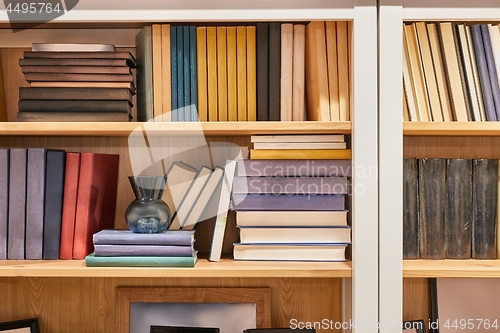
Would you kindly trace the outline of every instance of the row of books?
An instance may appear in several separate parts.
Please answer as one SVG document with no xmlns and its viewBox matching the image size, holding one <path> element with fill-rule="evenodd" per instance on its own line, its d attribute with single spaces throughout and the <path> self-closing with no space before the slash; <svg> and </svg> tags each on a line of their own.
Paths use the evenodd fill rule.
<svg viewBox="0 0 500 333">
<path fill-rule="evenodd" d="M 320 21 L 307 24 L 273 23 L 259 23 L 249 26 L 172 26 L 165 24 L 144 27 L 136 37 L 138 68 L 138 100 L 140 121 L 253 121 L 285 121 L 298 120 L 345 121 L 350 119 L 349 64 L 349 24 L 345 22 L 329 22 Z"/>
<path fill-rule="evenodd" d="M 497 248 L 496 237 L 498 218 L 498 160 L 488 159 L 449 159 L 427 158 L 419 159 L 409 158 L 404 160 L 403 255 L 404 259 L 497 259 Z"/>
<path fill-rule="evenodd" d="M 500 120 L 500 88 L 499 84 L 500 64 L 500 25 L 488 24 L 470 24 L 443 22 L 436 23 L 417 22 L 404 25 L 404 53 L 403 62 L 404 104 L 404 118 L 408 121 L 493 121 Z"/>
<path fill-rule="evenodd" d="M 101 229 L 114 227 L 119 155 L 88 153 L 79 153 L 39 148 L 11 148 L 0 150 L 0 259 L 82 259 L 92 251 L 92 235 Z"/>
</svg>

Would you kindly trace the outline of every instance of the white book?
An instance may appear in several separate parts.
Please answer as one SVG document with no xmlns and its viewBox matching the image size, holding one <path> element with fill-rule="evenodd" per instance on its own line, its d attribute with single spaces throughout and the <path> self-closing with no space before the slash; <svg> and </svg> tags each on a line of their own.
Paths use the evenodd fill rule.
<svg viewBox="0 0 500 333">
<path fill-rule="evenodd" d="M 251 143 L 262 142 L 280 142 L 284 143 L 299 142 L 345 142 L 345 136 L 340 134 L 327 135 L 323 135 L 320 134 L 316 135 L 251 135 Z"/>
<path fill-rule="evenodd" d="M 237 226 L 259 226 L 263 227 L 270 226 L 275 226 L 279 227 L 284 226 L 298 227 L 311 226 L 323 226 L 327 227 L 336 226 L 347 226 L 347 211 L 238 211 L 236 214 L 236 222 Z"/>
<path fill-rule="evenodd" d="M 240 243 L 243 244 L 326 244 L 341 243 L 345 244 L 351 242 L 351 227 L 240 227 Z"/>
<path fill-rule="evenodd" d="M 233 252 L 234 260 L 272 261 L 345 261 L 345 251 L 347 244 L 329 245 L 279 245 L 271 244 L 257 245 L 253 244 L 249 245 L 235 243 Z"/>
<path fill-rule="evenodd" d="M 346 142 L 294 142 L 290 143 L 284 142 L 255 142 L 254 145 L 254 149 L 346 149 Z"/>
<path fill-rule="evenodd" d="M 111 44 L 102 44 L 80 43 L 75 44 L 41 43 L 32 43 L 32 51 L 35 52 L 115 52 L 116 50 L 115 45 Z"/>
</svg>

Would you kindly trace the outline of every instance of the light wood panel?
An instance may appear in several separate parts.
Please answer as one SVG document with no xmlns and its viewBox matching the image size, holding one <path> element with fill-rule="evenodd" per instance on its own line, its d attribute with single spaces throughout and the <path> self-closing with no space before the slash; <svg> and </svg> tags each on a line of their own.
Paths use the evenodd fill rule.
<svg viewBox="0 0 500 333">
<path fill-rule="evenodd" d="M 496 278 L 500 277 L 500 260 L 472 260 L 405 260 L 403 263 L 403 277 L 459 277 L 492 278 Z"/>
<path fill-rule="evenodd" d="M 411 279 L 405 278 L 403 281 L 403 320 L 415 320 L 424 319 L 427 326 L 430 317 L 429 302 L 428 279 Z M 426 333 L 430 330 L 426 329 Z"/>
<path fill-rule="evenodd" d="M 403 122 L 403 134 L 409 136 L 500 136 L 500 122 L 457 122 Z"/>
<path fill-rule="evenodd" d="M 192 278 L 188 279 L 170 278 L 11 278 L 0 278 L 0 294 L 2 298 L 0 305 L 0 322 L 35 317 L 39 317 L 41 332 L 62 333 L 115 332 L 115 288 L 119 286 L 158 287 L 269 287 L 271 291 L 271 317 L 272 327 L 290 327 L 290 320 L 320 322 L 326 318 L 335 322 L 342 322 L 341 279 L 303 279 L 297 278 L 263 279 L 246 278 L 236 279 Z M 318 329 L 317 332 L 335 332 L 335 330 Z"/>
<path fill-rule="evenodd" d="M 404 157 L 422 158 L 426 157 L 433 158 L 485 158 L 500 159 L 500 137 L 451 137 L 431 136 L 421 137 L 409 136 L 404 138 Z"/>
</svg>

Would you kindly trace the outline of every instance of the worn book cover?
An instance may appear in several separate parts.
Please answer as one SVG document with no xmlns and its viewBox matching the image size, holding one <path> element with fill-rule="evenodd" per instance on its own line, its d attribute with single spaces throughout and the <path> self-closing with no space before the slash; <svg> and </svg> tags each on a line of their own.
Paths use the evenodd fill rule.
<svg viewBox="0 0 500 333">
<path fill-rule="evenodd" d="M 419 207 L 418 184 L 418 159 L 414 158 L 405 158 L 403 161 L 403 259 L 417 259 L 420 257 L 419 248 Z"/>
</svg>

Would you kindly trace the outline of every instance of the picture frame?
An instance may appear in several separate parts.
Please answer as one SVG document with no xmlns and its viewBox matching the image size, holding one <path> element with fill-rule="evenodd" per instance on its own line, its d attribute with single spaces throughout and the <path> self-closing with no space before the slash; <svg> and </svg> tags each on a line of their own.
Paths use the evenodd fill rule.
<svg viewBox="0 0 500 333">
<path fill-rule="evenodd" d="M 425 323 L 423 319 L 419 320 L 416 320 L 404 321 L 402 327 L 402 329 L 403 333 L 426 333 L 425 327 Z"/>
<path fill-rule="evenodd" d="M 256 328 L 266 328 L 271 327 L 271 298 L 270 288 L 224 288 L 210 287 L 204 288 L 192 287 L 148 287 L 144 288 L 132 287 L 117 287 L 115 300 L 116 304 L 116 333 L 128 333 L 130 326 L 130 315 L 131 303 L 251 303 L 255 304 L 256 314 Z"/>
<path fill-rule="evenodd" d="M 17 333 L 40 333 L 38 322 L 38 318 L 32 318 L 28 319 L 15 321 L 0 323 L 0 331 L 3 332 L 15 331 Z"/>
</svg>

